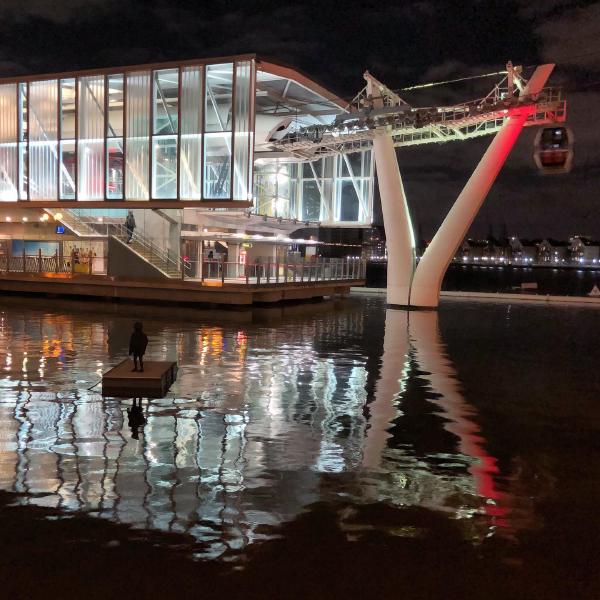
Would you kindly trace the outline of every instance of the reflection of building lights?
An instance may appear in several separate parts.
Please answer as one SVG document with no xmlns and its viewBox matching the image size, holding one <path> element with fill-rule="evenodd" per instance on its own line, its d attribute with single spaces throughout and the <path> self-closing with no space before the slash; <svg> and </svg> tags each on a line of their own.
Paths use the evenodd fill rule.
<svg viewBox="0 0 600 600">
<path fill-rule="evenodd" d="M 28 217 L 24 217 L 26 216 L 22 217 L 22 221 L 25 222 L 29 221 L 28 220 Z"/>
<path fill-rule="evenodd" d="M 12 220 L 13 219 L 9 216 L 6 216 L 5 221 L 7 222 L 11 222 Z"/>
<path fill-rule="evenodd" d="M 55 214 L 54 217 L 55 220 L 61 220 L 63 217 L 62 213 L 59 212 Z"/>
</svg>

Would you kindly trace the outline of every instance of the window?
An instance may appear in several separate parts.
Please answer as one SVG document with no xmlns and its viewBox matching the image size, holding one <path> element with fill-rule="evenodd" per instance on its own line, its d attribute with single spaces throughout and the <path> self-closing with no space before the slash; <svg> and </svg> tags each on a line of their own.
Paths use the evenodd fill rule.
<svg viewBox="0 0 600 600">
<path fill-rule="evenodd" d="M 17 84 L 12 84 L 0 85 L 0 200 L 18 200 L 18 149 L 17 145 L 18 127 Z"/>
<path fill-rule="evenodd" d="M 59 162 L 60 199 L 75 199 L 76 195 L 76 157 L 75 134 L 75 104 L 76 98 L 75 81 L 74 77 L 69 79 L 64 79 L 60 81 L 60 97 L 59 101 L 60 119 L 60 164 Z"/>
<path fill-rule="evenodd" d="M 122 74 L 108 75 L 107 81 L 106 100 L 108 120 L 106 124 L 106 133 L 107 137 L 105 162 L 106 168 L 106 197 L 112 200 L 123 199 L 123 180 L 124 158 L 123 136 L 124 116 L 124 78 Z"/>
<path fill-rule="evenodd" d="M 175 199 L 177 195 L 177 145 L 178 123 L 178 98 L 179 76 L 178 69 L 168 69 L 154 72 L 153 85 L 153 128 L 152 151 L 152 197 L 159 199 Z"/>
<path fill-rule="evenodd" d="M 213 65 L 206 66 L 205 96 L 205 126 L 204 155 L 204 198 L 213 199 L 226 199 L 231 197 L 231 164 L 232 142 L 232 105 L 233 63 Z"/>
<path fill-rule="evenodd" d="M 58 107 L 58 80 L 49 80 L 47 81 L 37 81 L 29 83 L 29 109 L 28 120 L 29 142 L 29 163 L 28 176 L 29 198 L 33 200 L 55 200 L 58 195 L 57 127 Z"/>
<path fill-rule="evenodd" d="M 201 200 L 201 184 L 202 126 L 202 90 L 203 72 L 200 66 L 183 67 L 181 74 L 181 128 L 180 141 L 181 145 L 180 152 L 180 199 Z"/>
<path fill-rule="evenodd" d="M 147 71 L 128 73 L 126 95 L 127 99 L 126 116 L 126 161 L 125 184 L 127 200 L 149 200 L 149 147 L 150 125 L 150 95 L 151 73 Z"/>
</svg>

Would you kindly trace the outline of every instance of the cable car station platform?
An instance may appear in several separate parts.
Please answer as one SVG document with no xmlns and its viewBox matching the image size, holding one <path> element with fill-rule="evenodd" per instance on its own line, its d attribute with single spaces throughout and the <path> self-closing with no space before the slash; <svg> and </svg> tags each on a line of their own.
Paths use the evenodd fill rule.
<svg viewBox="0 0 600 600">
<path fill-rule="evenodd" d="M 177 363 L 170 361 L 144 361 L 144 371 L 133 371 L 133 360 L 127 359 L 102 375 L 102 392 L 103 396 L 150 397 L 163 397 L 177 377 Z"/>
<path fill-rule="evenodd" d="M 199 282 L 187 280 L 147 280 L 131 278 L 127 279 L 97 275 L 36 273 L 10 273 L 0 273 L 0 293 L 5 292 L 16 294 L 22 293 L 49 296 L 82 297 L 110 300 L 136 301 L 141 302 L 230 305 L 247 305 L 285 301 L 304 300 L 333 296 L 343 296 L 349 294 L 351 287 L 365 285 L 364 276 L 353 278 L 316 280 L 307 281 L 306 277 L 277 282 L 263 280 L 259 283 L 209 281 Z"/>
</svg>

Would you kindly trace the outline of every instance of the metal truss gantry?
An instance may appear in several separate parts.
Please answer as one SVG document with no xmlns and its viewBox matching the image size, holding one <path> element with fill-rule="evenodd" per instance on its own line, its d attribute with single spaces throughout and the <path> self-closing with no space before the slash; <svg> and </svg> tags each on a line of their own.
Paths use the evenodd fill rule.
<svg viewBox="0 0 600 600">
<path fill-rule="evenodd" d="M 367 72 L 363 75 L 368 85 L 354 98 L 346 113 L 338 116 L 329 127 L 311 126 L 297 131 L 278 142 L 278 148 L 305 160 L 338 153 L 343 154 L 365 148 L 366 141 L 372 145 L 378 177 L 388 254 L 388 306 L 406 308 L 437 308 L 442 279 L 456 251 L 466 234 L 524 126 L 554 124 L 566 121 L 566 102 L 559 88 L 544 87 L 555 65 L 549 64 L 538 66 L 528 82 L 522 76 L 522 67 L 514 67 L 509 61 L 504 77 L 485 98 L 448 107 L 413 108 L 395 93 Z M 490 134 L 496 134 L 420 261 L 416 265 L 414 234 L 396 155 L 395 147 L 469 139 Z"/>
</svg>

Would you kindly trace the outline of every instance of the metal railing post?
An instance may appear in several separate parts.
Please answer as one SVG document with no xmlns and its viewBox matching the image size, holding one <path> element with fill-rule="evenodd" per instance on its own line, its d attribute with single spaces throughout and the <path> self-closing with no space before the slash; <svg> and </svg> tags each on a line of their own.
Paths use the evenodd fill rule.
<svg viewBox="0 0 600 600">
<path fill-rule="evenodd" d="M 303 284 L 304 280 L 304 274 L 305 260 L 303 257 L 301 268 L 301 281 Z"/>
<path fill-rule="evenodd" d="M 75 255 L 74 250 L 71 250 L 71 265 L 70 263 L 71 269 L 71 275 L 73 275 L 75 271 L 74 256 Z"/>
<path fill-rule="evenodd" d="M 42 252 L 41 248 L 38 248 L 38 273 L 41 273 L 42 271 Z"/>
<path fill-rule="evenodd" d="M 55 253 L 55 273 L 58 273 L 59 271 L 59 257 L 58 250 L 56 250 Z"/>
<path fill-rule="evenodd" d="M 276 261 L 276 271 L 275 275 L 276 279 L 276 283 L 279 283 L 279 263 L 280 262 Z"/>
<path fill-rule="evenodd" d="M 270 272 L 271 264 L 273 263 L 268 262 L 267 264 L 266 279 L 266 283 L 269 284 L 270 282 Z"/>
<path fill-rule="evenodd" d="M 22 272 L 25 273 L 26 271 L 26 261 L 25 246 L 25 242 L 23 242 L 22 261 Z"/>
<path fill-rule="evenodd" d="M 182 256 L 181 259 L 181 279 L 182 281 L 185 280 L 185 262 Z"/>
<path fill-rule="evenodd" d="M 249 265 L 245 264 L 245 273 L 246 285 L 249 285 Z"/>
<path fill-rule="evenodd" d="M 222 257 L 220 261 L 221 269 L 221 283 L 224 284 L 225 280 L 225 262 Z"/>
</svg>

